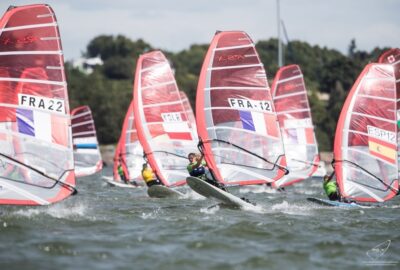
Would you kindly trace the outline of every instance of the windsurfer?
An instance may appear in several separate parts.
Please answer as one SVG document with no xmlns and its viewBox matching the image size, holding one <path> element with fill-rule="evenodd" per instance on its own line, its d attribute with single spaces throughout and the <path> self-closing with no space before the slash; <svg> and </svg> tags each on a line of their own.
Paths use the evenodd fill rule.
<svg viewBox="0 0 400 270">
<path fill-rule="evenodd" d="M 190 163 L 188 164 L 187 169 L 191 177 L 192 176 L 197 177 L 203 180 L 207 179 L 206 178 L 205 173 L 205 166 L 207 166 L 207 165 L 204 159 L 204 156 L 201 154 L 190 153 L 188 156 L 188 159 Z"/>
<path fill-rule="evenodd" d="M 325 175 L 323 179 L 324 179 L 323 186 L 324 190 L 328 197 L 331 201 L 339 201 L 339 196 L 337 184 L 335 180 L 333 180 L 334 173 L 333 172 L 330 176 L 326 175 Z"/>
<path fill-rule="evenodd" d="M 144 181 L 148 187 L 155 185 L 162 185 L 161 181 L 158 179 L 157 178 L 151 167 L 146 163 L 144 163 L 142 169 L 141 174 L 142 172 L 142 177 Z"/>
<path fill-rule="evenodd" d="M 207 168 L 207 164 L 205 160 L 204 159 L 204 155 L 199 153 L 195 154 L 196 153 L 190 153 L 188 156 L 189 163 L 187 167 L 188 173 L 189 171 L 190 176 L 196 177 L 205 181 L 212 185 L 217 187 L 225 191 L 227 191 L 226 190 L 223 185 L 218 182 L 212 178 L 211 174 Z"/>
<path fill-rule="evenodd" d="M 127 182 L 127 180 L 125 176 L 123 168 L 120 162 L 117 169 L 118 171 L 118 173 L 122 181 Z"/>
</svg>

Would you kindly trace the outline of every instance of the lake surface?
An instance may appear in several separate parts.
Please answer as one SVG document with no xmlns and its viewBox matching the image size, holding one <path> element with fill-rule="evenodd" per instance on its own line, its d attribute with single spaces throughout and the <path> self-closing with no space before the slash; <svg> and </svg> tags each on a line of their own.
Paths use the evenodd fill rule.
<svg viewBox="0 0 400 270">
<path fill-rule="evenodd" d="M 342 209 L 317 205 L 307 201 L 307 197 L 324 197 L 321 179 L 308 179 L 282 193 L 259 187 L 229 189 L 234 193 L 248 198 L 259 205 L 258 211 L 250 211 L 221 208 L 213 202 L 183 188 L 187 195 L 184 199 L 153 199 L 148 197 L 145 188 L 127 189 L 108 186 L 102 175 L 112 175 L 111 167 L 106 167 L 101 174 L 77 179 L 79 194 L 54 205 L 42 207 L 30 207 L 0 206 L 0 269 L 202 269 L 400 269 L 400 201 L 399 197 L 380 207 L 357 209 Z"/>
</svg>

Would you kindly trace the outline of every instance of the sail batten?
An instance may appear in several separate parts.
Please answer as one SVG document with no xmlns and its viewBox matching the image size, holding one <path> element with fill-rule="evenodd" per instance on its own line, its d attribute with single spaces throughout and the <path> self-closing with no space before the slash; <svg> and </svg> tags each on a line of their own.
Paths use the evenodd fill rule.
<svg viewBox="0 0 400 270">
<path fill-rule="evenodd" d="M 58 27 L 58 24 L 56 23 L 49 23 L 45 24 L 36 24 L 21 26 L 13 27 L 3 28 L 2 30 L 3 32 L 14 31 L 30 29 L 40 28 L 49 27 Z M 40 18 L 39 16 L 38 18 Z"/>
</svg>

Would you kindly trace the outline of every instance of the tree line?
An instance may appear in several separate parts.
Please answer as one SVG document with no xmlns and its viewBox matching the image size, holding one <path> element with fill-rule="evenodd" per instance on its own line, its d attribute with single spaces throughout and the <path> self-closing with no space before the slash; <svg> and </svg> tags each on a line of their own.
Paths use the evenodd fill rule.
<svg viewBox="0 0 400 270">
<path fill-rule="evenodd" d="M 86 104 L 91 108 L 96 126 L 98 138 L 101 144 L 113 144 L 118 141 L 120 134 L 124 117 L 132 97 L 134 74 L 138 57 L 144 53 L 156 49 L 142 39 L 132 40 L 124 36 L 101 35 L 94 38 L 88 44 L 83 56 L 89 58 L 99 56 L 103 61 L 103 65 L 97 66 L 91 74 L 87 74 L 74 67 L 67 61 L 66 66 L 70 103 L 71 108 Z M 351 39 L 346 56 L 337 50 L 312 45 L 299 41 L 292 41 L 285 45 L 285 65 L 298 64 L 302 70 L 307 88 L 309 92 L 309 99 L 318 142 L 321 151 L 331 151 L 337 122 L 342 106 L 349 90 L 366 64 L 375 61 L 382 52 L 389 48 L 376 48 L 369 52 L 357 50 L 356 41 Z M 187 49 L 175 53 L 163 50 L 175 71 L 175 78 L 180 89 L 186 92 L 194 109 L 197 84 L 204 57 L 208 49 L 209 44 L 194 44 Z M 265 67 L 270 85 L 279 67 L 277 61 L 278 44 L 277 39 L 272 39 L 256 42 L 256 48 Z M 321 100 L 319 97 L 321 93 L 329 94 L 329 100 Z"/>
</svg>

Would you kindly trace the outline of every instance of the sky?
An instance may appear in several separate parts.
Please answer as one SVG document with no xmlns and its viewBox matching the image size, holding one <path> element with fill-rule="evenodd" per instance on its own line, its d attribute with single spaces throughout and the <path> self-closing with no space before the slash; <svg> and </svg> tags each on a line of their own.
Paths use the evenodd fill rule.
<svg viewBox="0 0 400 270">
<path fill-rule="evenodd" d="M 255 42 L 277 37 L 277 0 L 116 0 L 48 0 L 44 2 L 49 4 L 54 10 L 58 19 L 65 59 L 70 60 L 75 59 L 81 56 L 89 42 L 98 35 L 116 35 L 121 34 L 133 40 L 142 39 L 149 43 L 154 48 L 176 52 L 187 49 L 193 44 L 209 44 L 216 30 L 242 30 L 247 32 Z M 369 51 L 376 47 L 400 47 L 400 0 L 280 0 L 280 12 L 289 40 L 298 40 L 346 53 L 352 38 L 356 40 L 357 49 Z M 17 6 L 38 3 L 38 1 L 22 0 L 11 1 L 0 0 L 0 12 L 5 12 L 9 5 Z"/>
</svg>

